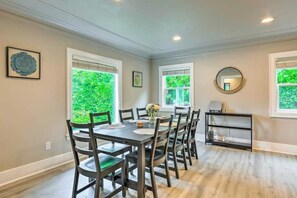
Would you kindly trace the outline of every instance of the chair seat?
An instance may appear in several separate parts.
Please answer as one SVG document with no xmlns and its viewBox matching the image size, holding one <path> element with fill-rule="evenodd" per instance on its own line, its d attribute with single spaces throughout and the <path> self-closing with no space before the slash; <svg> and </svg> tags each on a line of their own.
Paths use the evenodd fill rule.
<svg viewBox="0 0 297 198">
<path fill-rule="evenodd" d="M 182 137 L 178 137 L 177 140 L 178 141 L 182 142 L 180 141 L 182 141 Z M 187 134 L 185 134 L 184 141 L 185 143 L 187 139 Z"/>
<path fill-rule="evenodd" d="M 99 156 L 100 165 L 101 171 L 102 172 L 107 169 L 111 167 L 116 166 L 116 165 L 124 162 L 124 160 L 120 158 L 115 157 L 108 155 L 100 153 L 98 156 Z M 96 168 L 95 164 L 94 157 L 90 157 L 80 163 L 79 167 L 82 169 L 87 171 L 90 172 L 96 173 Z"/>
<path fill-rule="evenodd" d="M 135 164 L 137 162 L 138 154 L 138 150 L 137 150 L 135 151 L 134 151 L 126 155 L 126 160 L 132 159 Z M 152 148 L 145 148 L 145 157 L 146 163 L 150 161 L 151 149 Z M 154 161 L 159 159 L 163 157 L 164 156 L 163 152 L 159 150 L 155 150 L 155 152 Z"/>
<path fill-rule="evenodd" d="M 172 140 L 173 141 L 175 137 L 175 134 L 171 134 L 170 136 L 170 140 Z M 176 138 L 178 139 L 176 140 L 181 141 L 182 137 L 183 136 L 180 136 Z M 184 139 L 188 138 L 187 137 L 187 134 L 185 134 L 185 138 Z"/>
<path fill-rule="evenodd" d="M 132 150 L 132 147 L 129 145 L 118 143 L 113 143 L 111 142 L 100 146 L 97 148 L 99 152 L 101 152 L 109 155 L 116 156 Z"/>
<path fill-rule="evenodd" d="M 174 148 L 173 147 L 173 142 L 171 139 L 168 144 L 168 150 L 169 152 L 173 152 Z M 176 146 L 176 150 L 181 150 L 183 146 L 183 144 L 179 141 L 177 139 Z"/>
</svg>

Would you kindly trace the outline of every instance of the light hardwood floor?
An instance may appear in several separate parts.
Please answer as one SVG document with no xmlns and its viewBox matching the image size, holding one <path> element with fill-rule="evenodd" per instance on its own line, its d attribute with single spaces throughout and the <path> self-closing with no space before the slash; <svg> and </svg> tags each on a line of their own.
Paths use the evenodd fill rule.
<svg viewBox="0 0 297 198">
<path fill-rule="evenodd" d="M 199 156 L 199 160 L 194 160 L 193 166 L 189 166 L 189 170 L 186 172 L 180 164 L 180 180 L 175 179 L 173 171 L 170 171 L 171 175 L 172 187 L 168 189 L 165 179 L 157 177 L 158 194 L 161 198 L 165 197 L 208 198 L 212 197 L 227 198 L 243 198 L 247 197 L 251 198 L 262 197 L 273 198 L 271 197 L 283 198 L 290 198 L 297 197 L 297 157 L 289 155 L 258 151 L 251 152 L 214 146 L 206 146 L 202 143 L 198 143 Z M 60 167 L 11 186 L 0 189 L 0 197 L 56 198 L 63 197 L 61 198 L 71 197 L 72 184 L 73 180 L 73 169 L 71 164 L 66 166 Z M 93 189 L 89 189 L 78 196 L 84 198 L 93 196 Z M 136 192 L 130 189 L 127 193 L 127 197 L 135 197 Z M 109 182 L 105 182 L 105 187 L 108 191 L 111 187 Z M 152 197 L 152 193 L 147 190 L 146 197 Z M 146 182 L 150 184 L 149 173 L 146 176 Z M 84 183 L 87 181 L 84 177 L 79 183 Z M 122 197 L 119 193 L 117 197 Z"/>
</svg>

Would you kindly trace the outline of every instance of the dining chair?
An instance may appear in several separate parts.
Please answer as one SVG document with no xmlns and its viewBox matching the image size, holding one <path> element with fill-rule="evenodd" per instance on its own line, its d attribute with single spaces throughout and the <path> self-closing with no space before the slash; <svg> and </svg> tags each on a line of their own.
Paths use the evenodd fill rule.
<svg viewBox="0 0 297 198">
<path fill-rule="evenodd" d="M 120 110 L 119 109 L 119 113 L 120 121 L 123 122 L 129 120 L 134 120 L 134 118 L 133 109 L 131 108 L 132 109 Z"/>
<path fill-rule="evenodd" d="M 174 132 L 173 136 L 171 136 L 168 146 L 168 151 L 169 157 L 171 154 L 173 158 L 169 158 L 171 161 L 172 159 L 174 163 L 174 167 L 169 167 L 169 169 L 175 171 L 176 177 L 178 179 L 179 179 L 179 175 L 178 166 L 177 162 L 180 162 L 184 164 L 184 167 L 186 171 L 187 169 L 186 152 L 185 151 L 184 141 L 185 135 L 187 131 L 188 122 L 189 114 L 187 113 L 181 114 L 183 113 L 179 113 L 178 116 L 177 124 L 175 129 Z M 181 155 L 182 159 L 177 159 L 178 155 L 178 152 L 181 152 L 182 156 Z"/>
<path fill-rule="evenodd" d="M 148 167 L 149 169 L 151 180 L 151 188 L 147 188 L 153 191 L 154 198 L 158 198 L 155 176 L 154 167 L 161 166 L 159 165 L 164 164 L 165 170 L 165 175 L 161 173 L 156 173 L 156 175 L 160 176 L 167 179 L 167 183 L 168 187 L 171 187 L 171 184 L 168 164 L 167 157 L 169 138 L 170 133 L 172 124 L 172 117 L 173 119 L 172 115 L 170 118 L 166 118 L 160 119 L 159 117 L 156 121 L 154 132 L 154 137 L 150 146 L 149 144 L 145 149 L 145 167 L 142 168 Z M 129 169 L 129 163 L 137 164 L 138 152 L 137 150 L 126 155 L 126 171 L 125 175 L 127 176 L 127 181 L 129 176 L 128 171 L 132 171 L 130 170 Z"/>
<path fill-rule="evenodd" d="M 174 109 L 174 117 L 175 117 L 180 113 L 185 114 L 186 113 L 190 114 L 191 108 L 192 107 L 186 106 L 175 106 Z"/>
<path fill-rule="evenodd" d="M 97 150 L 102 153 L 109 155 L 114 156 L 122 155 L 122 158 L 124 158 L 124 153 L 133 151 L 132 150 L 132 147 L 129 145 L 118 143 L 113 142 L 109 142 L 109 143 L 104 144 L 97 147 Z M 108 111 L 106 112 L 94 113 L 90 113 L 90 120 L 94 127 L 106 124 L 111 124 L 111 119 L 110 112 Z M 115 173 L 112 173 L 112 184 L 115 185 L 114 176 Z"/>
<path fill-rule="evenodd" d="M 125 178 L 125 164 L 123 159 L 104 154 L 98 152 L 96 138 L 94 137 L 93 126 L 91 123 L 87 124 L 79 124 L 70 122 L 70 120 L 67 120 L 67 124 L 71 145 L 74 157 L 75 165 L 74 181 L 73 184 L 72 197 L 76 197 L 78 194 L 92 186 L 95 185 L 94 198 L 100 197 L 100 188 L 103 178 L 116 171 L 120 169 L 121 171 L 121 183 L 120 187 L 116 188 L 105 197 L 112 197 L 118 193 L 122 191 L 122 196 L 125 197 L 126 193 L 124 184 Z M 80 174 L 91 179 L 88 184 L 78 189 L 78 183 Z M 87 130 L 90 132 L 88 134 L 76 133 L 73 132 L 74 129 L 81 130 Z M 87 160 L 82 156 L 88 156 Z M 85 144 L 91 145 L 91 147 L 86 146 Z"/>
<path fill-rule="evenodd" d="M 106 144 L 105 144 L 98 147 L 98 151 L 109 155 L 116 156 L 123 154 L 127 152 L 131 152 L 132 151 L 132 147 L 129 145 L 119 143 L 111 142 Z M 90 113 L 90 120 L 94 127 L 106 124 L 111 124 L 111 119 L 110 112 L 108 111 L 106 112 L 94 113 Z"/>
<path fill-rule="evenodd" d="M 146 109 L 147 108 L 136 108 L 137 115 L 137 119 L 142 119 L 140 118 L 148 117 L 148 113 Z"/>
<path fill-rule="evenodd" d="M 197 129 L 198 123 L 200 119 L 199 120 L 200 113 L 200 109 L 199 109 L 196 111 L 193 110 L 192 112 L 190 121 L 188 125 L 187 133 L 184 139 L 184 143 L 186 146 L 186 150 L 188 154 L 189 163 L 192 167 L 192 161 L 191 157 L 192 155 L 191 153 L 192 151 L 196 159 L 198 159 L 198 154 L 197 147 L 196 143 L 195 136 Z"/>
</svg>

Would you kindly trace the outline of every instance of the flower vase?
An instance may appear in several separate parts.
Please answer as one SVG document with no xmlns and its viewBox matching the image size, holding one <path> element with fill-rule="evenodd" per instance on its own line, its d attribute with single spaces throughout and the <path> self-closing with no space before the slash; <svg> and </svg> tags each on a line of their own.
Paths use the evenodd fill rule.
<svg viewBox="0 0 297 198">
<path fill-rule="evenodd" d="M 149 123 L 152 124 L 154 124 L 155 120 L 155 114 L 152 112 L 150 115 L 149 119 Z"/>
</svg>

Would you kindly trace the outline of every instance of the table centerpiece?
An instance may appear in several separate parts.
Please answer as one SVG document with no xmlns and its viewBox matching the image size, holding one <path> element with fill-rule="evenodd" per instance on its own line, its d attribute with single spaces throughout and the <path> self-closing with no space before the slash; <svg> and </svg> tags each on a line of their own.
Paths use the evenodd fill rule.
<svg viewBox="0 0 297 198">
<path fill-rule="evenodd" d="M 149 118 L 149 122 L 151 123 L 154 123 L 155 121 L 155 117 L 160 108 L 161 107 L 157 104 L 151 103 L 147 105 L 146 108 Z"/>
</svg>

